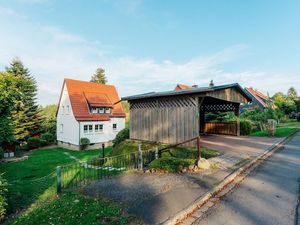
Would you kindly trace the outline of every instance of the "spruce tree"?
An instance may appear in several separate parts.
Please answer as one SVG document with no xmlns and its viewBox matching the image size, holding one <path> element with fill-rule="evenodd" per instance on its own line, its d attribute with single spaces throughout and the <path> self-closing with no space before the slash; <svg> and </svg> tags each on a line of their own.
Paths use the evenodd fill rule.
<svg viewBox="0 0 300 225">
<path fill-rule="evenodd" d="M 20 60 L 16 58 L 12 60 L 9 67 L 5 68 L 7 72 L 19 78 L 16 91 L 20 93 L 19 98 L 15 99 L 14 106 L 12 112 L 12 119 L 14 126 L 14 131 L 15 139 L 19 141 L 23 141 L 27 138 L 36 134 L 40 133 L 40 128 L 41 118 L 39 115 L 38 105 L 36 102 L 37 90 L 37 86 L 36 82 L 34 78 Z"/>
<path fill-rule="evenodd" d="M 102 68 L 97 68 L 95 73 L 91 78 L 90 82 L 101 83 L 101 84 L 105 84 L 107 83 L 107 79 L 105 75 L 105 70 Z"/>
</svg>

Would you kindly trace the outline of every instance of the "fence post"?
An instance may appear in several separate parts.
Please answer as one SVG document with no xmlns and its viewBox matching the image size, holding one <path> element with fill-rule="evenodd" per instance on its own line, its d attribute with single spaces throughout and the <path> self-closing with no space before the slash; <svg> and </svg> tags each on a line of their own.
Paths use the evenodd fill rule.
<svg viewBox="0 0 300 225">
<path fill-rule="evenodd" d="M 155 159 L 158 159 L 158 147 L 156 147 L 155 152 Z"/>
<path fill-rule="evenodd" d="M 198 136 L 197 139 L 197 144 L 198 156 L 198 160 L 202 159 L 201 158 L 201 149 L 200 140 L 200 136 Z"/>
<path fill-rule="evenodd" d="M 142 170 L 143 170 L 143 158 L 141 144 L 139 144 L 139 169 Z"/>
<path fill-rule="evenodd" d="M 57 194 L 60 194 L 61 192 L 62 187 L 61 186 L 61 166 L 57 166 L 56 170 L 57 178 Z"/>
</svg>

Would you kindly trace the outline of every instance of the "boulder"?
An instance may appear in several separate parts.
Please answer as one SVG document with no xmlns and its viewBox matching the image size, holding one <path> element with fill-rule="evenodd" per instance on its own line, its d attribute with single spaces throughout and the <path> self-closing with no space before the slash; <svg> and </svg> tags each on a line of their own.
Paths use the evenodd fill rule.
<svg viewBox="0 0 300 225">
<path fill-rule="evenodd" d="M 209 161 L 203 158 L 202 158 L 199 160 L 198 161 L 197 165 L 199 169 L 209 169 L 210 167 L 210 163 L 208 162 Z"/>
</svg>

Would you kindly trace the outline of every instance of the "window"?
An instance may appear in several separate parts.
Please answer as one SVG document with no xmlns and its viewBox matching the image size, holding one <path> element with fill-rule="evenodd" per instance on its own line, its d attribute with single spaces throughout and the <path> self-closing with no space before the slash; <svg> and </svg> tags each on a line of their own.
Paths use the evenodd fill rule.
<svg viewBox="0 0 300 225">
<path fill-rule="evenodd" d="M 95 107 L 92 108 L 92 113 L 98 113 L 98 109 Z"/>
<path fill-rule="evenodd" d="M 116 130 L 117 128 L 117 124 L 113 124 L 113 130 Z"/>
<path fill-rule="evenodd" d="M 67 113 L 71 112 L 70 111 L 70 108 L 68 104 L 67 106 Z"/>
<path fill-rule="evenodd" d="M 103 132 L 103 124 L 96 124 L 95 127 L 95 132 Z"/>
<path fill-rule="evenodd" d="M 65 112 L 65 108 L 66 107 L 62 106 L 62 114 L 66 113 Z"/>
<path fill-rule="evenodd" d="M 63 130 L 63 124 L 61 124 L 61 131 L 60 131 L 62 134 Z"/>
<path fill-rule="evenodd" d="M 110 114 L 110 108 L 105 108 L 105 113 Z"/>
<path fill-rule="evenodd" d="M 105 108 L 101 107 L 99 109 L 98 107 L 98 111 L 100 114 L 104 113 L 104 109 Z"/>
<path fill-rule="evenodd" d="M 88 125 L 84 125 L 84 133 L 88 133 Z"/>
<path fill-rule="evenodd" d="M 88 125 L 89 127 L 89 133 L 92 133 L 93 131 L 93 126 L 92 125 Z"/>
</svg>

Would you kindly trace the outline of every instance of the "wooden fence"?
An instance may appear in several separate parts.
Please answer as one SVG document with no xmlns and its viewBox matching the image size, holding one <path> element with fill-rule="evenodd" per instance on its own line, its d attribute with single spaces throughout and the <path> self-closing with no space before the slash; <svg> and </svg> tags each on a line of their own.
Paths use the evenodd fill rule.
<svg viewBox="0 0 300 225">
<path fill-rule="evenodd" d="M 233 135 L 237 135 L 237 123 L 235 122 L 205 122 L 204 129 L 204 133 L 220 134 Z"/>
</svg>

